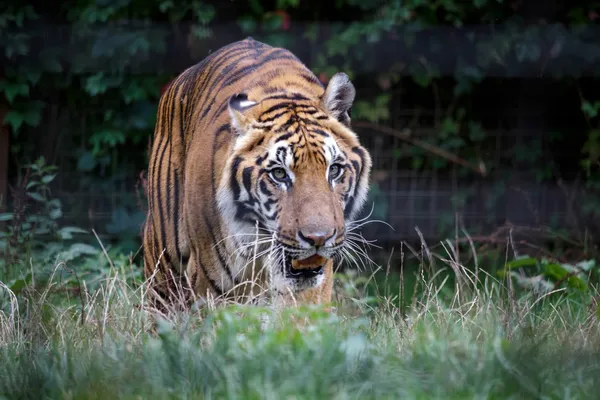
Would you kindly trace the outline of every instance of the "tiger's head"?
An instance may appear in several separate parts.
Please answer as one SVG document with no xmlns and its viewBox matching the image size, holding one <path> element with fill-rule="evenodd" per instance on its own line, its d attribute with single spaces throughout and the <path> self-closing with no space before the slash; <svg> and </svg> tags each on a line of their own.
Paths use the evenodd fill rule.
<svg viewBox="0 0 600 400">
<path fill-rule="evenodd" d="M 227 161 L 218 192 L 219 208 L 239 246 L 254 249 L 247 244 L 256 240 L 256 231 L 262 232 L 257 242 L 271 247 L 269 254 L 271 273 L 277 281 L 276 286 L 296 291 L 318 286 L 323 281 L 322 268 L 324 262 L 339 253 L 345 243 L 348 223 L 353 220 L 365 202 L 368 190 L 371 159 L 366 149 L 361 146 L 355 133 L 350 128 L 350 108 L 355 96 L 355 89 L 345 73 L 334 74 L 321 97 L 313 98 L 292 88 L 268 94 L 250 91 L 230 97 L 229 103 L 230 125 L 235 135 L 232 153 Z"/>
</svg>

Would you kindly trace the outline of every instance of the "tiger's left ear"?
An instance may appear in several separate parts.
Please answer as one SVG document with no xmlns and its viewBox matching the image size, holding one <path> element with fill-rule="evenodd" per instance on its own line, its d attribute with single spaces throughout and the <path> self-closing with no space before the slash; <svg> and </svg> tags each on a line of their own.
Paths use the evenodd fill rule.
<svg viewBox="0 0 600 400">
<path fill-rule="evenodd" d="M 258 103 L 249 99 L 245 93 L 241 93 L 232 96 L 229 100 L 228 107 L 231 121 L 231 125 L 238 134 L 243 134 L 248 130 L 253 120 L 249 115 L 248 111 L 258 104 Z"/>
<path fill-rule="evenodd" d="M 350 125 L 350 110 L 355 97 L 356 91 L 347 74 L 341 72 L 335 74 L 330 80 L 324 93 L 321 99 L 322 106 L 335 118 L 344 124 L 348 126 Z"/>
</svg>

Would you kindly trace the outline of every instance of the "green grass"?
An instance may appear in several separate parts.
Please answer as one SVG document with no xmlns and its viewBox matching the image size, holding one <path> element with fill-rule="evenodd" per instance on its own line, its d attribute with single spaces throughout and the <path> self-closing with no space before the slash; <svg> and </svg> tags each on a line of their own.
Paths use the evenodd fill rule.
<svg viewBox="0 0 600 400">
<path fill-rule="evenodd" d="M 143 286 L 134 286 L 114 272 L 93 292 L 83 291 L 67 298 L 50 285 L 38 292 L 23 289 L 17 298 L 1 287 L 0 338 L 0 398 L 131 399 L 227 398 L 244 399 L 367 399 L 372 398 L 439 399 L 545 399 L 596 398 L 600 390 L 600 327 L 590 293 L 576 297 L 552 295 L 541 299 L 524 294 L 518 296 L 494 278 L 486 277 L 473 284 L 467 271 L 457 267 L 453 281 L 412 279 L 411 287 L 420 282 L 420 290 L 404 308 L 398 308 L 398 280 L 387 286 L 383 283 L 356 286 L 358 279 L 345 279 L 340 286 L 337 312 L 327 313 L 317 307 L 287 308 L 228 306 L 173 314 L 154 323 L 151 315 L 137 307 L 144 302 Z"/>
</svg>

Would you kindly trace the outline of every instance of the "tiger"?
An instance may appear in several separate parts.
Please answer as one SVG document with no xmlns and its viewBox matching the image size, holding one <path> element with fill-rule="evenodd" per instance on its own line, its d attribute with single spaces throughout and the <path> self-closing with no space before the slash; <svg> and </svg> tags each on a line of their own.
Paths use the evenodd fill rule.
<svg viewBox="0 0 600 400">
<path fill-rule="evenodd" d="M 148 208 L 143 234 L 144 275 L 152 284 L 153 292 L 167 304 L 183 290 L 192 301 L 210 298 L 262 299 L 280 295 L 300 304 L 331 304 L 334 263 L 346 243 L 348 224 L 356 219 L 367 197 L 372 159 L 351 128 L 351 108 L 357 93 L 347 74 L 339 71 L 325 85 L 290 50 L 271 46 L 248 37 L 220 48 L 173 79 L 160 97 L 148 164 L 147 184 Z"/>
</svg>

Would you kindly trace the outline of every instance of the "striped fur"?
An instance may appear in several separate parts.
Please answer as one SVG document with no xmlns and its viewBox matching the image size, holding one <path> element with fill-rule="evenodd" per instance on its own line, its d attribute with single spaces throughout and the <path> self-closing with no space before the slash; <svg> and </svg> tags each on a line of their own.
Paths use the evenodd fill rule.
<svg viewBox="0 0 600 400">
<path fill-rule="evenodd" d="M 292 53 L 248 38 L 224 47 L 185 71 L 173 81 L 160 99 L 154 139 L 149 162 L 148 183 L 149 208 L 144 234 L 145 276 L 152 276 L 156 291 L 167 298 L 175 289 L 175 283 L 190 286 L 195 296 L 243 294 L 259 294 L 270 288 L 279 293 L 293 293 L 303 301 L 319 303 L 329 301 L 331 294 L 333 258 L 344 243 L 347 223 L 353 219 L 365 201 L 369 182 L 371 159 L 350 128 L 350 107 L 354 98 L 354 88 L 345 74 L 335 74 L 326 88 Z M 321 274 L 291 278 L 287 275 L 286 260 L 298 271 L 323 267 Z M 320 248 L 315 247 L 320 237 L 326 239 Z"/>
</svg>

